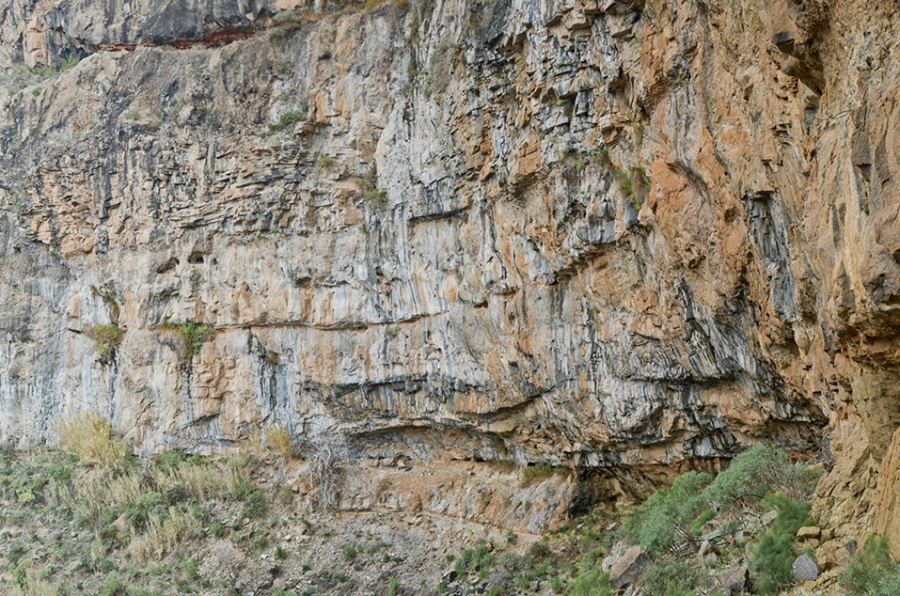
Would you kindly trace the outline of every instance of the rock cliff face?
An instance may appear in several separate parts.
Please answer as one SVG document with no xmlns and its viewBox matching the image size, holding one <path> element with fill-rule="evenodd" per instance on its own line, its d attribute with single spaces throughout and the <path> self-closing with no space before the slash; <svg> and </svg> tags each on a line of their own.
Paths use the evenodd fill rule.
<svg viewBox="0 0 900 596">
<path fill-rule="evenodd" d="M 0 330 L 0 436 L 22 444 L 50 439 L 56 419 L 87 408 L 103 412 L 140 451 L 228 445 L 263 424 L 284 423 L 297 438 L 320 439 L 339 432 L 365 455 L 535 460 L 586 468 L 640 469 L 728 457 L 756 440 L 773 440 L 794 451 L 833 450 L 835 465 L 819 486 L 819 516 L 853 535 L 886 528 L 900 504 L 895 482 L 900 424 L 900 232 L 895 128 L 900 69 L 892 60 L 900 15 L 880 3 L 797 0 L 624 1 L 442 0 L 375 6 L 221 1 L 12 2 L 1 11 L 0 220 Z"/>
</svg>

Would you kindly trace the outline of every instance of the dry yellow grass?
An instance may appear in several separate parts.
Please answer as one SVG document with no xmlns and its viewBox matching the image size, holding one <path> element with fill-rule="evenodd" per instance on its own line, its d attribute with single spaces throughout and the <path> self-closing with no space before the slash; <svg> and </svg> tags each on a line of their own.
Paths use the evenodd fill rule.
<svg viewBox="0 0 900 596">
<path fill-rule="evenodd" d="M 242 478 L 241 472 L 233 466 L 220 467 L 213 465 L 188 462 L 182 462 L 173 472 L 165 473 L 157 469 L 153 476 L 154 484 L 161 490 L 176 486 L 182 486 L 199 499 L 218 498 L 223 498 L 233 491 L 234 487 Z"/>
<path fill-rule="evenodd" d="M 127 548 L 129 556 L 138 563 L 143 564 L 159 560 L 166 554 L 174 551 L 181 547 L 183 542 L 198 534 L 201 528 L 201 522 L 188 511 L 183 511 L 175 507 L 169 507 L 168 516 L 162 519 L 157 516 L 150 516 L 145 532 L 132 538 Z"/>
<path fill-rule="evenodd" d="M 142 486 L 142 478 L 139 471 L 132 471 L 119 475 L 114 475 L 103 469 L 90 469 L 72 479 L 73 490 L 59 493 L 65 501 L 78 516 L 92 524 L 98 524 L 105 509 L 110 505 L 124 506 L 133 501 L 147 489 Z"/>
<path fill-rule="evenodd" d="M 114 437 L 111 424 L 95 412 L 88 412 L 78 414 L 70 418 L 59 422 L 56 429 L 58 441 L 63 450 L 76 456 L 85 464 L 107 468 L 113 468 L 120 464 L 129 452 L 128 446 Z"/>
<path fill-rule="evenodd" d="M 265 430 L 265 443 L 270 449 L 280 455 L 286 460 L 291 459 L 294 451 L 294 441 L 288 428 L 281 424 L 274 424 L 269 426 Z"/>
<path fill-rule="evenodd" d="M 59 592 L 59 586 L 55 584 L 44 581 L 38 578 L 33 570 L 28 569 L 25 574 L 24 580 L 21 586 L 15 586 L 12 592 L 13 596 L 57 596 Z"/>
</svg>

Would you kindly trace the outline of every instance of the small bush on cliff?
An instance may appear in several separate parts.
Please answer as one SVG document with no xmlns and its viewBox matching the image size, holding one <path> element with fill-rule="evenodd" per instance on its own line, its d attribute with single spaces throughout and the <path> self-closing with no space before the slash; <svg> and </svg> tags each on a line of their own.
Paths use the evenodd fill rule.
<svg viewBox="0 0 900 596">
<path fill-rule="evenodd" d="M 74 455 L 86 464 L 98 466 L 104 468 L 112 468 L 120 465 L 129 453 L 128 447 L 113 436 L 112 425 L 95 412 L 88 412 L 75 415 L 69 419 L 60 421 L 57 427 L 57 435 L 60 446 L 63 450 Z"/>
<path fill-rule="evenodd" d="M 276 132 L 291 126 L 306 119 L 308 107 L 305 104 L 300 111 L 288 111 L 281 114 L 277 123 L 268 123 L 267 126 L 270 132 Z"/>
<path fill-rule="evenodd" d="M 764 499 L 763 504 L 767 508 L 772 507 L 776 508 L 777 514 L 772 526 L 761 535 L 752 557 L 753 568 L 759 575 L 759 580 L 754 587 L 756 592 L 762 594 L 775 594 L 781 586 L 789 584 L 793 579 L 792 564 L 798 553 L 794 545 L 797 531 L 804 526 L 814 525 L 815 521 L 810 515 L 810 508 L 808 504 L 790 499 L 787 495 L 780 494 L 771 494 Z"/>
<path fill-rule="evenodd" d="M 891 583 L 900 583 L 900 568 L 891 561 L 889 543 L 886 537 L 869 536 L 862 550 L 851 561 L 847 567 L 838 577 L 840 586 L 844 588 L 851 596 L 864 596 L 877 593 L 880 586 L 888 584 L 888 579 L 892 580 Z M 899 591 L 892 594 L 900 594 Z"/>
<path fill-rule="evenodd" d="M 215 336 L 215 328 L 207 324 L 199 324 L 192 321 L 188 321 L 180 324 L 174 324 L 166 321 L 161 325 L 161 329 L 167 332 L 174 333 L 181 337 L 183 344 L 183 355 L 185 360 L 189 362 L 193 357 L 199 354 L 203 344 L 211 339 Z"/>
<path fill-rule="evenodd" d="M 95 348 L 100 358 L 101 363 L 108 364 L 114 361 L 115 351 L 124 336 L 125 330 L 121 328 L 115 323 L 101 324 L 93 326 L 89 326 L 85 328 L 85 334 L 94 341 Z"/>
</svg>

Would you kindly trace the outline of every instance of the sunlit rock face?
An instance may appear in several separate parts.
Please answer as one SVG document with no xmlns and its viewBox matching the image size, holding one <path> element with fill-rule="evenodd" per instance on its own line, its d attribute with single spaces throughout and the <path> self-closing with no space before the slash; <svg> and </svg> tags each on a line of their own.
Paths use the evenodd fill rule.
<svg viewBox="0 0 900 596">
<path fill-rule="evenodd" d="M 829 440 L 835 467 L 819 486 L 820 515 L 855 521 L 848 533 L 886 527 L 900 498 L 878 480 L 896 476 L 897 456 L 885 457 L 900 419 L 900 344 L 896 339 L 900 283 L 896 140 L 898 67 L 890 60 L 900 16 L 872 3 L 813 0 L 674 2 L 439 1 L 375 7 L 258 2 L 108 4 L 14 2 L 0 14 L 0 202 L 0 331 L 0 436 L 22 445 L 51 439 L 56 420 L 81 410 L 99 410 L 142 452 L 227 446 L 266 424 L 285 424 L 300 441 L 344 434 L 362 455 L 550 461 L 581 468 L 691 465 L 730 456 L 755 441 L 774 441 L 791 451 L 813 452 Z"/>
</svg>

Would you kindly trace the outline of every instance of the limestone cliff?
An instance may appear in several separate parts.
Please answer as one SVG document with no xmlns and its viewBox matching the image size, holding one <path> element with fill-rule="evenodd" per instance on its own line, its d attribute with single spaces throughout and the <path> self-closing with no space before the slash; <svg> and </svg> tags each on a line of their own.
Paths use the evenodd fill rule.
<svg viewBox="0 0 900 596">
<path fill-rule="evenodd" d="M 900 16 L 885 3 L 813 0 L 616 1 L 612 0 L 440 0 L 375 6 L 228 1 L 111 3 L 63 0 L 59 3 L 14 1 L 1 11 L 0 184 L 3 278 L 0 282 L 0 436 L 21 444 L 49 439 L 55 419 L 80 409 L 103 412 L 140 451 L 227 445 L 263 424 L 283 423 L 300 439 L 341 433 L 365 454 L 544 461 L 586 468 L 637 468 L 726 458 L 756 440 L 774 440 L 790 450 L 812 452 L 829 439 L 835 466 L 820 485 L 819 515 L 852 536 L 883 528 L 900 502 L 895 486 L 878 487 L 879 478 L 894 478 L 899 445 L 885 458 L 900 417 L 900 346 L 895 339 L 900 288 L 900 244 L 894 127 L 900 69 L 892 60 Z"/>
</svg>

